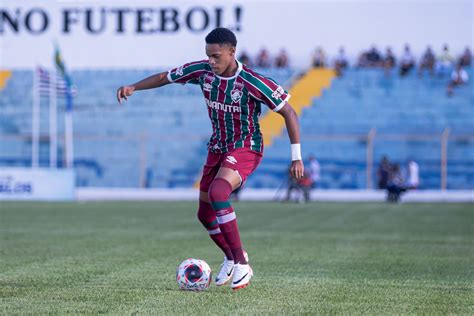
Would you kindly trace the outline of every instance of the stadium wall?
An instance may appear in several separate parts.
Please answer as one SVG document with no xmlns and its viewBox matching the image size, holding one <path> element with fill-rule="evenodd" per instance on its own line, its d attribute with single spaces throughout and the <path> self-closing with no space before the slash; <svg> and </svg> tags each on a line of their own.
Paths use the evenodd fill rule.
<svg viewBox="0 0 474 316">
<path fill-rule="evenodd" d="M 87 187 L 87 188 L 76 188 L 76 200 L 80 201 L 111 200 L 137 200 L 182 201 L 186 200 L 193 201 L 197 201 L 200 192 L 196 189 L 136 189 L 126 188 L 116 189 Z M 311 201 L 346 202 L 383 202 L 386 198 L 386 192 L 382 190 L 312 190 L 311 195 Z M 410 191 L 401 197 L 403 202 L 432 202 L 455 203 L 461 202 L 470 203 L 474 203 L 474 190 L 452 190 L 448 191 L 432 190 L 426 190 L 424 191 Z M 243 190 L 240 196 L 240 200 L 247 201 L 282 201 L 287 191 L 281 189 L 251 189 Z"/>
<path fill-rule="evenodd" d="M 197 3 L 190 1 L 86 1 L 25 0 L 21 1 L 4 1 L 0 7 L 0 69 L 31 68 L 39 64 L 49 66 L 52 62 L 52 51 L 55 43 L 61 47 L 69 68 L 124 68 L 165 67 L 204 57 L 203 37 L 216 26 L 230 27 L 238 34 L 239 48 L 253 54 L 264 47 L 275 53 L 284 46 L 288 51 L 295 66 L 306 66 L 315 47 L 322 46 L 332 57 L 342 44 L 352 57 L 374 44 L 380 47 L 392 46 L 396 55 L 400 54 L 405 43 L 409 43 L 415 53 L 419 54 L 429 44 L 437 51 L 447 42 L 453 52 L 461 52 L 466 45 L 474 46 L 474 4 L 471 0 L 429 1 L 425 0 L 407 1 L 358 1 L 354 0 L 336 1 L 206 1 Z M 36 53 L 30 54 L 33 46 Z"/>
</svg>

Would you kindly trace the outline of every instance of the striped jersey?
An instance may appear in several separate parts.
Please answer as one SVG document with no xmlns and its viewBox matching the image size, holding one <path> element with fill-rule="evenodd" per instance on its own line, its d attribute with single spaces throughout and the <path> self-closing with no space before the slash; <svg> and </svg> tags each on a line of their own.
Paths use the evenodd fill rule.
<svg viewBox="0 0 474 316">
<path fill-rule="evenodd" d="M 263 139 L 258 120 L 261 113 L 261 107 L 263 103 L 274 111 L 279 111 L 290 98 L 289 93 L 271 79 L 253 71 L 246 66 L 237 61 L 239 67 L 233 77 L 222 77 L 212 72 L 208 59 L 189 63 L 173 69 L 168 72 L 168 81 L 183 84 L 189 83 L 200 85 L 207 107 L 209 117 L 212 123 L 213 133 L 208 143 L 208 150 L 214 153 L 224 153 L 237 148 L 247 148 L 259 152 L 263 152 Z"/>
</svg>

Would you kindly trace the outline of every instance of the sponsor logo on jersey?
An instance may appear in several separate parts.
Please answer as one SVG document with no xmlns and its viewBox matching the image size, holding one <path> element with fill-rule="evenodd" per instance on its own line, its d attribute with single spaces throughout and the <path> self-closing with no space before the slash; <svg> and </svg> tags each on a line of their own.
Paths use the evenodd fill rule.
<svg viewBox="0 0 474 316">
<path fill-rule="evenodd" d="M 184 71 L 184 70 L 183 66 L 179 66 L 181 67 L 178 67 L 176 71 L 176 75 L 181 76 L 183 75 Z"/>
<path fill-rule="evenodd" d="M 212 82 L 212 80 L 213 82 L 215 78 L 213 74 L 209 73 L 206 73 L 204 76 L 204 80 Z"/>
<path fill-rule="evenodd" d="M 207 99 L 206 98 L 206 102 L 209 108 L 210 107 L 211 109 L 220 110 L 227 112 L 236 113 L 241 112 L 241 107 L 239 106 L 234 106 L 230 104 L 226 104 L 215 101 L 211 101 Z"/>
<path fill-rule="evenodd" d="M 272 98 L 277 99 L 278 99 L 285 93 L 284 89 L 280 86 L 278 86 L 276 90 L 272 92 Z"/>
<path fill-rule="evenodd" d="M 231 163 L 232 164 L 236 164 L 237 162 L 237 161 L 234 156 L 227 156 L 226 158 L 227 162 Z"/>
<path fill-rule="evenodd" d="M 203 85 L 203 90 L 206 91 L 211 91 L 212 87 L 212 84 L 211 84 L 207 82 L 206 81 Z"/>
</svg>

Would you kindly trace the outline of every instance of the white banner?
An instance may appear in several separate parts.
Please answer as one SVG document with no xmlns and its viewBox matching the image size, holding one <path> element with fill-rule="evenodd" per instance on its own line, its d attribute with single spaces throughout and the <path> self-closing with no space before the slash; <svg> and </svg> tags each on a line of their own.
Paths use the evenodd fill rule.
<svg viewBox="0 0 474 316">
<path fill-rule="evenodd" d="M 264 46 L 274 55 L 283 47 L 287 49 L 294 65 L 301 66 L 308 64 L 312 53 L 317 46 L 322 46 L 330 56 L 334 56 L 340 46 L 345 46 L 347 53 L 354 57 L 374 44 L 381 50 L 390 45 L 396 54 L 401 55 L 404 44 L 409 43 L 418 56 L 429 44 L 439 54 L 444 43 L 450 44 L 452 54 L 459 55 L 466 46 L 473 46 L 474 4 L 473 0 L 456 0 L 434 1 L 425 0 L 365 1 L 350 0 L 320 1 L 264 1 L 250 0 L 230 1 L 173 1 L 139 0 L 135 1 L 115 0 L 80 1 L 60 0 L 6 0 L 0 4 L 0 68 L 31 68 L 39 64 L 47 66 L 51 64 L 54 43 L 59 44 L 69 68 L 136 68 L 167 67 L 181 64 L 187 61 L 204 58 L 204 36 L 216 26 L 227 27 L 235 31 L 239 42 L 238 48 L 254 55 Z"/>
<path fill-rule="evenodd" d="M 75 179 L 73 170 L 57 169 L 44 169 L 36 168 L 32 169 L 26 168 L 0 168 L 0 200 L 73 200 L 75 197 Z"/>
</svg>

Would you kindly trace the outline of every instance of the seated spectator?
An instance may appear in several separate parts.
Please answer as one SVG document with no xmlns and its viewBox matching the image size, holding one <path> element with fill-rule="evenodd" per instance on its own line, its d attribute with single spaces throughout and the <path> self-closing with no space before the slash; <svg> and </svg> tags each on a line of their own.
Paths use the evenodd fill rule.
<svg viewBox="0 0 474 316">
<path fill-rule="evenodd" d="M 268 52 L 265 48 L 263 48 L 258 55 L 256 61 L 256 66 L 262 68 L 268 68 L 271 66 L 269 53 Z"/>
<path fill-rule="evenodd" d="M 383 62 L 382 57 L 380 53 L 375 46 L 371 46 L 373 47 L 368 51 L 366 56 L 368 67 L 379 67 L 383 66 Z"/>
<path fill-rule="evenodd" d="M 287 53 L 285 49 L 281 49 L 275 60 L 275 66 L 278 68 L 287 68 L 289 65 L 289 58 Z"/>
<path fill-rule="evenodd" d="M 470 67 L 472 63 L 472 54 L 469 48 L 467 47 L 466 47 L 464 52 L 459 59 L 459 64 L 463 67 Z"/>
<path fill-rule="evenodd" d="M 251 59 L 250 61 L 250 57 L 245 50 L 243 50 L 238 58 L 239 61 L 244 64 L 250 67 L 252 66 Z"/>
<path fill-rule="evenodd" d="M 429 71 L 430 75 L 434 75 L 434 68 L 436 60 L 435 56 L 430 46 L 428 46 L 423 55 L 421 59 L 420 64 L 418 71 L 418 75 L 419 73 L 420 77 L 425 69 Z"/>
<path fill-rule="evenodd" d="M 468 82 L 468 75 L 466 71 L 463 68 L 459 62 L 455 70 L 454 69 L 451 75 L 451 79 L 447 87 L 447 93 L 448 97 L 453 95 L 453 91 L 455 87 L 462 85 Z"/>
<path fill-rule="evenodd" d="M 336 73 L 337 76 L 342 76 L 342 71 L 346 69 L 348 66 L 348 60 L 345 54 L 345 51 L 343 47 L 340 47 L 337 55 L 334 61 L 334 66 Z"/>
<path fill-rule="evenodd" d="M 414 58 L 408 45 L 405 45 L 404 52 L 400 60 L 400 76 L 404 76 L 408 74 L 414 67 L 415 65 Z"/>
<path fill-rule="evenodd" d="M 401 194 L 407 190 L 403 182 L 403 178 L 401 174 L 400 166 L 398 164 L 394 164 L 392 168 L 389 179 L 387 187 L 387 201 L 397 203 L 401 200 L 400 199 Z"/>
<path fill-rule="evenodd" d="M 364 51 L 359 55 L 357 63 L 357 67 L 359 67 L 363 68 L 368 67 L 369 61 L 368 63 L 367 55 L 368 53 Z"/>
<path fill-rule="evenodd" d="M 289 179 L 287 192 L 286 201 L 290 201 L 292 192 L 295 191 L 303 194 L 303 197 L 305 202 L 309 202 L 310 200 L 310 193 L 312 186 L 312 180 L 311 175 L 309 171 L 305 170 L 302 178 L 298 179 L 296 179 L 291 176 L 289 171 L 288 170 Z M 300 201 L 302 200 L 298 197 L 298 201 L 302 202 Z"/>
<path fill-rule="evenodd" d="M 385 74 L 387 75 L 391 72 L 389 71 L 394 68 L 396 63 L 396 59 L 390 47 L 387 47 L 385 55 L 383 59 L 383 65 L 385 70 Z"/>
<path fill-rule="evenodd" d="M 322 68 L 326 67 L 326 55 L 322 47 L 318 47 L 314 53 L 312 59 L 312 66 L 315 68 Z"/>
<path fill-rule="evenodd" d="M 449 73 L 453 68 L 454 57 L 450 54 L 448 45 L 445 44 L 443 48 L 443 52 L 439 57 L 437 61 L 437 71 L 438 75 L 442 76 Z"/>
</svg>

